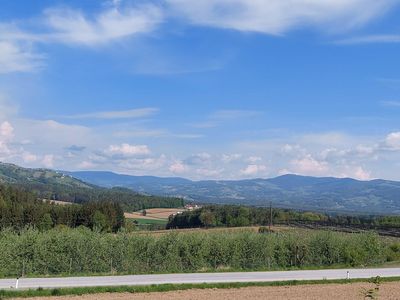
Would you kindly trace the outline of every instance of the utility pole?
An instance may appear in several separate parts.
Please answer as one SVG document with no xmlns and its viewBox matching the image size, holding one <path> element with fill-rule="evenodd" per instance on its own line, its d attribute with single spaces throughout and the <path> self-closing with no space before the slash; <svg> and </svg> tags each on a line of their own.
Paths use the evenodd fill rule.
<svg viewBox="0 0 400 300">
<path fill-rule="evenodd" d="M 272 223 L 273 223 L 272 216 L 273 218 L 272 209 L 272 202 L 270 202 L 270 218 L 269 227 L 269 231 L 271 231 Z"/>
</svg>

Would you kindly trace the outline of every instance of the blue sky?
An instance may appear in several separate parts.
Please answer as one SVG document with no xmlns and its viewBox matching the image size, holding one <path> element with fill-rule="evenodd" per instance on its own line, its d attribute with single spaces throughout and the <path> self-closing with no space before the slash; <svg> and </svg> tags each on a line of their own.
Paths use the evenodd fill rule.
<svg viewBox="0 0 400 300">
<path fill-rule="evenodd" d="M 30 167 L 45 167 L 66 170 L 107 170 L 136 175 L 179 176 L 195 179 L 234 179 L 275 176 L 290 173 L 319 176 L 354 177 L 362 180 L 381 178 L 400 180 L 400 59 L 400 1 L 394 0 L 264 0 L 251 0 L 67 1 L 40 1 L 0 0 L 0 161 L 11 162 Z"/>
</svg>

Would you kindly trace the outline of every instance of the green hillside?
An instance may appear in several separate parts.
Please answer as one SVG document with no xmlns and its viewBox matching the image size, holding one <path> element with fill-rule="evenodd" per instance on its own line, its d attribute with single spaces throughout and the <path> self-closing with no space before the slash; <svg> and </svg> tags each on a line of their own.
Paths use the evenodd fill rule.
<svg viewBox="0 0 400 300">
<path fill-rule="evenodd" d="M 25 168 L 12 164 L 4 163 L 0 163 L 0 183 L 10 185 L 32 192 L 36 193 L 38 198 L 77 203 L 85 203 L 91 201 L 107 201 L 118 202 L 124 210 L 131 211 L 144 208 L 161 207 L 179 207 L 183 206 L 183 200 L 179 198 L 154 196 L 150 196 L 141 194 L 126 188 L 106 188 L 87 183 L 62 172 L 46 169 L 35 169 Z"/>
</svg>

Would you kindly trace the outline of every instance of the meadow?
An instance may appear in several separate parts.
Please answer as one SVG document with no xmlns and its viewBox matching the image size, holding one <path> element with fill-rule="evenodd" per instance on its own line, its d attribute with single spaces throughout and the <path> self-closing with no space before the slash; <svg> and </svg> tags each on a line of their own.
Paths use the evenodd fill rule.
<svg viewBox="0 0 400 300">
<path fill-rule="evenodd" d="M 146 230 L 164 229 L 169 221 L 169 217 L 179 212 L 183 212 L 186 210 L 183 208 L 152 208 L 146 209 L 146 213 L 144 215 L 142 210 L 133 212 L 128 212 L 124 213 L 126 224 L 130 223 L 137 227 L 137 229 Z"/>
</svg>

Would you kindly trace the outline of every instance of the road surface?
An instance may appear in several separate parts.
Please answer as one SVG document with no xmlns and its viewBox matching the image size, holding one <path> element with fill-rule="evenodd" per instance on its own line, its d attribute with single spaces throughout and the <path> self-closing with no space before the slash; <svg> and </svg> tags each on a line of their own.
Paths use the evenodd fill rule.
<svg viewBox="0 0 400 300">
<path fill-rule="evenodd" d="M 284 271 L 262 272 L 202 273 L 174 274 L 140 275 L 116 276 L 80 277 L 48 278 L 25 278 L 19 279 L 18 286 L 19 289 L 35 288 L 55 288 L 78 287 L 112 286 L 135 285 L 170 284 L 199 283 L 216 283 L 239 282 L 265 282 L 278 281 L 301 280 L 343 279 L 347 278 L 347 271 L 349 271 L 350 278 L 369 278 L 378 276 L 383 277 L 400 277 L 400 268 L 378 268 L 376 269 L 342 269 L 320 270 Z M 16 283 L 16 279 L 0 279 L 0 289 L 6 289 L 15 288 Z"/>
</svg>

